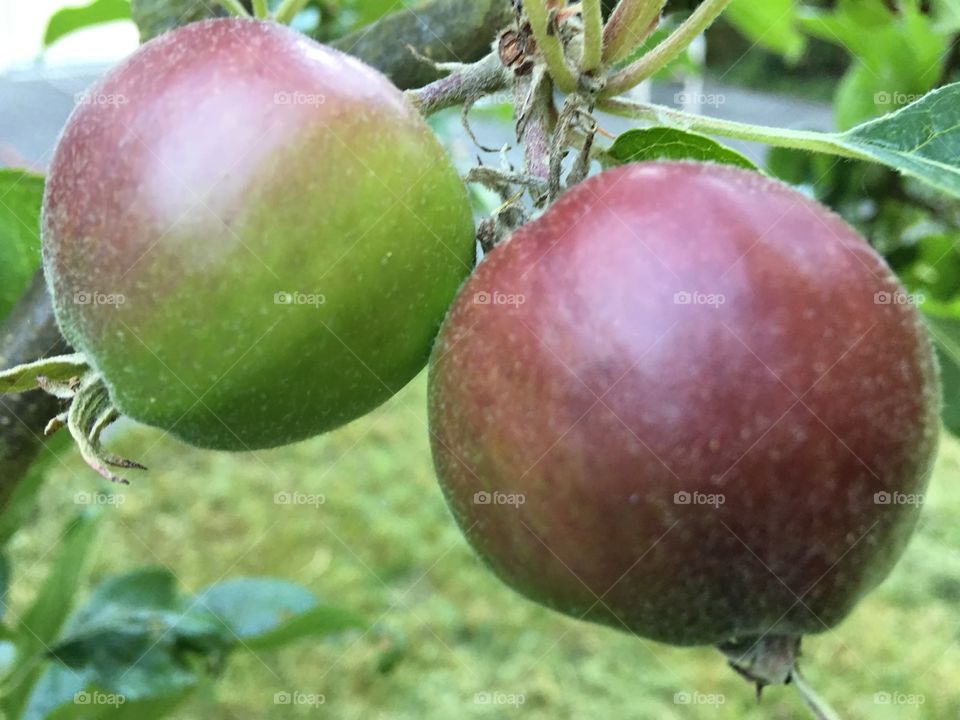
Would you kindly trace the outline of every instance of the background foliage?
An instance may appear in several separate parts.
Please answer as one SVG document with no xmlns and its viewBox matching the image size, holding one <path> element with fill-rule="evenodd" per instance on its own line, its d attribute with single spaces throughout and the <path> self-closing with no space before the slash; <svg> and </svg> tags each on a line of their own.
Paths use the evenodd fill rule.
<svg viewBox="0 0 960 720">
<path fill-rule="evenodd" d="M 336 433 L 290 448 L 243 457 L 187 449 L 142 428 L 124 428 L 114 440 L 120 451 L 143 458 L 154 470 L 132 488 L 101 493 L 71 448 L 55 443 L 0 517 L 0 608 L 0 687 L 7 716 L 32 718 L 127 717 L 240 718 L 261 707 L 269 717 L 308 717 L 320 711 L 337 718 L 498 717 L 515 709 L 486 703 L 496 693 L 512 699 L 525 717 L 788 718 L 803 713 L 790 692 L 772 689 L 760 705 L 711 650 L 678 650 L 554 615 L 504 588 L 476 561 L 447 513 L 429 465 L 423 377 L 378 411 Z M 920 531 L 894 575 L 837 630 L 807 640 L 806 673 L 846 718 L 954 718 L 960 705 L 960 651 L 956 625 L 960 588 L 960 489 L 951 481 L 960 470 L 960 444 L 946 437 Z M 800 3 L 794 0 L 734 1 L 727 26 L 711 32 L 711 77 L 810 81 L 828 67 L 833 78 L 813 89 L 835 86 L 836 119 L 841 130 L 896 109 L 956 77 L 957 0 L 891 3 L 876 0 Z M 790 151 L 774 151 L 764 169 L 804 188 L 856 224 L 886 256 L 924 307 L 940 352 L 947 391 L 946 426 L 960 433 L 960 206 L 884 168 Z M 42 179 L 32 174 L 0 170 L 0 318 L 5 316 L 40 263 L 36 235 Z M 186 0 L 97 0 L 54 15 L 44 40 L 48 45 L 85 26 L 135 16 L 145 36 L 211 13 L 209 3 Z M 298 21 L 299 28 L 325 41 L 354 32 L 399 6 L 392 0 L 314 0 Z M 663 129 L 624 135 L 611 155 L 617 162 L 644 157 Z M 707 139 L 677 132 L 672 145 L 713 159 L 728 151 Z M 123 706 L 78 704 L 78 694 L 123 695 Z M 678 694 L 715 696 L 714 703 L 685 704 Z M 697 3 L 670 2 L 668 9 L 684 13 Z M 697 72 L 686 57 L 675 72 Z M 914 698 L 914 704 L 883 703 L 899 696 Z"/>
</svg>

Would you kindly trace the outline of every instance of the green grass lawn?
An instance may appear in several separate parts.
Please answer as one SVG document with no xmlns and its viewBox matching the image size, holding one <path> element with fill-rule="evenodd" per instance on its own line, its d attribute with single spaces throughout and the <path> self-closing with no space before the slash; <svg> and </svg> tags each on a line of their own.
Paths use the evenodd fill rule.
<svg viewBox="0 0 960 720">
<path fill-rule="evenodd" d="M 148 429 L 131 429 L 112 441 L 115 449 L 152 467 L 123 492 L 124 504 L 113 508 L 101 534 L 89 585 L 106 575 L 145 565 L 167 565 L 190 592 L 231 575 L 273 575 L 303 583 L 328 600 L 352 607 L 406 642 L 403 657 L 390 673 L 377 670 L 385 649 L 378 633 L 304 642 L 273 654 L 235 654 L 221 682 L 183 707 L 176 717 L 204 719 L 329 717 L 339 720 L 414 720 L 524 717 L 534 719 L 805 718 L 804 710 L 789 688 L 769 688 L 758 706 L 752 690 L 711 649 L 676 649 L 554 614 L 503 587 L 473 556 L 446 509 L 432 472 L 425 421 L 425 384 L 422 377 L 384 407 L 341 431 L 289 448 L 250 455 L 226 455 L 192 450 Z M 899 718 L 951 719 L 960 717 L 960 528 L 960 444 L 945 439 L 921 529 L 891 578 L 836 630 L 807 640 L 803 666 L 809 679 L 847 720 Z M 72 452 L 50 474 L 33 520 L 12 542 L 13 608 L 22 610 L 45 575 L 57 537 L 67 519 L 75 513 L 74 493 L 102 487 Z M 277 691 L 324 694 L 323 707 L 274 705 Z M 325 496 L 319 506 L 275 504 L 274 495 L 287 490 Z M 922 696 L 923 705 L 877 705 L 876 693 Z M 523 705 L 476 703 L 478 692 L 522 696 Z M 674 703 L 676 693 L 720 696 L 723 705 Z"/>
</svg>

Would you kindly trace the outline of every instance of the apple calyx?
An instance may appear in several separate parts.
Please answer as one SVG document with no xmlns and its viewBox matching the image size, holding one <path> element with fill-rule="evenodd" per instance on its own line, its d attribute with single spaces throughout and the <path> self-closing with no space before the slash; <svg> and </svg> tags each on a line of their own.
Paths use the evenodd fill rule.
<svg viewBox="0 0 960 720">
<path fill-rule="evenodd" d="M 104 380 L 81 352 L 41 360 L 19 366 L 0 372 L 0 394 L 15 394 L 40 389 L 66 402 L 67 408 L 49 421 L 44 431 L 47 438 L 66 426 L 74 439 L 85 462 L 101 476 L 115 483 L 127 485 L 129 480 L 115 474 L 109 467 L 128 469 L 147 470 L 142 464 L 112 454 L 101 445 L 102 432 L 122 416 L 114 405 Z"/>
<path fill-rule="evenodd" d="M 797 663 L 799 657 L 802 638 L 796 636 L 768 635 L 757 638 L 738 639 L 719 645 L 718 649 L 725 655 L 731 667 L 740 675 L 755 684 L 759 701 L 765 687 L 771 685 L 793 685 L 817 720 L 839 720 L 839 717 L 813 689 L 800 674 Z"/>
</svg>

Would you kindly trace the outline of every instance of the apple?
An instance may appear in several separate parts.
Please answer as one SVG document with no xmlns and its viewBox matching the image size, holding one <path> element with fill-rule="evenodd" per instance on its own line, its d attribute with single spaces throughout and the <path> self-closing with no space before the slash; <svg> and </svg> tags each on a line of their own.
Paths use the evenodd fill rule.
<svg viewBox="0 0 960 720">
<path fill-rule="evenodd" d="M 471 545 L 497 575 L 522 594 L 560 612 L 675 645 L 712 645 L 763 637 L 794 638 L 832 628 L 891 571 L 913 532 L 937 444 L 939 425 L 938 370 L 919 313 L 880 256 L 839 217 L 791 188 L 755 173 L 727 166 L 665 162 L 631 165 L 605 172 L 568 191 L 552 208 L 490 252 L 463 288 L 444 323 L 431 360 L 429 411 L 435 467 L 448 503 Z"/>
<path fill-rule="evenodd" d="M 189 25 L 150 41 L 82 96 L 59 141 L 50 169 L 43 211 L 44 265 L 62 332 L 102 378 L 118 411 L 203 448 L 245 450 L 283 445 L 338 427 L 384 402 L 424 367 L 443 315 L 475 262 L 475 234 L 466 188 L 431 129 L 398 89 L 373 68 L 278 24 L 244 19 L 218 19 Z"/>
</svg>

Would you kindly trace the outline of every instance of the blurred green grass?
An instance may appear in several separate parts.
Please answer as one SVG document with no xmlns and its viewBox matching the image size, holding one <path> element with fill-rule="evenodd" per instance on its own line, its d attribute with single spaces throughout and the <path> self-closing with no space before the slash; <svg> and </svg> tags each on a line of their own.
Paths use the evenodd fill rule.
<svg viewBox="0 0 960 720">
<path fill-rule="evenodd" d="M 122 491 L 123 504 L 110 508 L 87 587 L 106 575 L 145 565 L 167 565 L 192 592 L 230 575 L 274 575 L 303 583 L 329 601 L 353 607 L 405 641 L 403 658 L 390 673 L 377 670 L 385 649 L 382 636 L 354 634 L 317 642 L 308 640 L 276 653 L 236 653 L 220 683 L 195 695 L 176 717 L 201 719 L 333 717 L 339 720 L 412 720 L 522 717 L 536 720 L 576 718 L 732 718 L 776 720 L 807 717 L 791 688 L 769 688 L 758 706 L 752 688 L 732 672 L 713 649 L 675 649 L 558 615 L 532 604 L 502 585 L 474 558 L 447 511 L 432 472 L 425 421 L 425 380 L 421 377 L 383 407 L 338 432 L 289 448 L 241 456 L 191 450 L 147 428 L 132 428 L 112 440 L 115 449 L 152 467 Z M 807 639 L 803 667 L 808 678 L 847 720 L 900 718 L 957 719 L 960 710 L 960 500 L 960 443 L 945 438 L 919 533 L 891 578 L 834 631 Z M 75 493 L 104 488 L 69 450 L 50 473 L 33 519 L 12 542 L 14 612 L 23 609 L 43 578 L 65 521 L 76 512 Z M 323 707 L 274 705 L 275 692 L 323 694 Z M 276 492 L 323 495 L 323 505 L 276 504 Z M 478 704 L 477 693 L 524 696 L 521 706 Z M 723 705 L 675 703 L 675 693 L 721 696 Z M 920 696 L 922 705 L 877 704 L 877 693 Z"/>
</svg>

